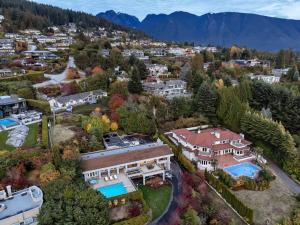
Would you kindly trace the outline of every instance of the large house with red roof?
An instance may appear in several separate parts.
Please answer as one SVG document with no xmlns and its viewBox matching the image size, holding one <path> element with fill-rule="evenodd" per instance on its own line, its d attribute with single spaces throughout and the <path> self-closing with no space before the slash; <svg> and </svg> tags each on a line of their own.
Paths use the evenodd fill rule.
<svg viewBox="0 0 300 225">
<path fill-rule="evenodd" d="M 250 148 L 251 142 L 245 140 L 244 135 L 235 133 L 227 129 L 221 128 L 209 128 L 205 129 L 195 128 L 185 128 L 181 129 L 174 130 L 168 133 L 170 139 L 176 144 L 181 144 L 183 147 L 182 151 L 185 156 L 190 160 L 197 164 L 198 169 L 203 170 L 212 170 L 215 168 L 223 168 L 251 160 L 256 157 L 251 153 Z"/>
</svg>

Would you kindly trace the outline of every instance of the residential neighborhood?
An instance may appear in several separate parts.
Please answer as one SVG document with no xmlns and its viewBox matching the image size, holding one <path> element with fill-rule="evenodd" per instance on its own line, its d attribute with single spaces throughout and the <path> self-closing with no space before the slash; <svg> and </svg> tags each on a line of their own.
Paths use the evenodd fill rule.
<svg viewBox="0 0 300 225">
<path fill-rule="evenodd" d="M 257 14 L 219 12 L 200 16 L 181 11 L 164 14 L 150 14 L 148 9 L 140 8 L 136 16 L 110 10 L 101 13 L 108 4 L 103 4 L 97 13 L 73 7 L 78 2 L 64 1 L 71 6 L 63 8 L 52 0 L 47 5 L 39 0 L 0 0 L 0 225 L 146 225 L 298 225 L 300 208 L 300 54 L 296 46 L 288 48 L 283 35 L 278 35 L 284 29 L 266 16 L 261 26 L 269 26 L 271 34 L 282 40 L 275 50 L 251 47 L 252 33 L 246 39 L 242 30 L 252 26 Z M 227 41 L 227 34 L 235 40 L 228 22 L 237 25 L 241 31 L 236 31 L 245 42 L 234 44 Z M 193 40 L 187 37 L 209 27 L 214 29 Z M 174 4 L 167 0 L 163 8 L 173 9 Z M 164 13 L 153 2 L 152 6 L 160 13 Z M 243 14 L 244 26 L 238 26 Z M 131 3 L 123 2 L 124 7 L 132 7 Z M 183 1 L 178 7 L 187 7 L 187 3 Z M 286 19 L 286 33 L 291 20 Z M 190 24 L 199 24 L 190 30 Z M 139 2 L 138 7 L 149 3 Z M 218 41 L 214 39 L 212 33 L 217 35 Z M 184 32 L 186 39 L 179 38 Z M 116 1 L 110 4 L 120 6 Z M 269 42 L 268 48 L 276 42 Z M 295 27 L 292 35 L 298 32 Z M 217 29 L 222 23 L 224 28 Z"/>
</svg>

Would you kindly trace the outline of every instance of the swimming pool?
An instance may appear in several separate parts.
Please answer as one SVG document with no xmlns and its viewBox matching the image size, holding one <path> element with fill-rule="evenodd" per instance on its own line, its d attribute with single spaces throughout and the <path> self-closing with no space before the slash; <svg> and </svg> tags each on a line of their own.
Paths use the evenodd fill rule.
<svg viewBox="0 0 300 225">
<path fill-rule="evenodd" d="M 15 126 L 20 124 L 16 121 L 16 120 L 8 118 L 4 119 L 1 119 L 0 121 L 0 125 L 7 128 L 10 127 Z"/>
<path fill-rule="evenodd" d="M 230 174 L 231 176 L 236 177 L 245 176 L 253 178 L 261 169 L 261 168 L 251 163 L 250 163 L 246 162 L 248 163 L 243 163 L 236 165 L 224 168 L 224 171 Z"/>
<path fill-rule="evenodd" d="M 116 184 L 115 184 L 98 188 L 97 191 L 101 192 L 106 198 L 109 198 L 121 195 L 128 193 L 126 188 L 123 183 L 118 183 Z"/>
</svg>

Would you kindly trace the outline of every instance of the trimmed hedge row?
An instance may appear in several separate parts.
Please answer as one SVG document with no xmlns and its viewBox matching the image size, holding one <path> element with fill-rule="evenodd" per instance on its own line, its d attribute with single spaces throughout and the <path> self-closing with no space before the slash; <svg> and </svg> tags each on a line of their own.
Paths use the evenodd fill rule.
<svg viewBox="0 0 300 225">
<path fill-rule="evenodd" d="M 48 143 L 49 145 L 48 140 L 48 120 L 46 116 L 44 115 L 42 118 L 42 143 L 43 147 L 48 148 Z"/>
<path fill-rule="evenodd" d="M 225 185 L 210 173 L 205 170 L 205 177 L 209 184 L 213 186 L 224 198 L 233 208 L 251 224 L 253 224 L 253 210 L 248 207 L 235 196 Z"/>
<path fill-rule="evenodd" d="M 50 113 L 51 111 L 49 103 L 45 101 L 31 99 L 27 99 L 27 102 L 28 106 L 38 109 L 43 112 L 46 113 Z"/>
<path fill-rule="evenodd" d="M 49 79 L 44 77 L 44 72 L 40 71 L 33 71 L 26 74 L 19 76 L 10 77 L 6 78 L 2 78 L 1 80 L 10 81 L 20 81 L 27 80 L 32 82 L 33 83 L 37 83 L 42 82 Z"/>
<path fill-rule="evenodd" d="M 160 133 L 159 137 L 161 141 L 162 141 L 169 146 L 172 150 L 175 156 L 179 162 L 188 172 L 192 173 L 196 172 L 195 166 L 194 166 L 192 162 L 185 157 L 182 152 L 182 148 L 181 146 L 177 146 L 170 141 L 165 135 L 161 134 Z"/>
<path fill-rule="evenodd" d="M 147 223 L 149 219 L 149 217 L 147 215 L 143 214 L 141 215 L 136 217 L 123 221 L 112 224 L 115 225 L 143 225 Z"/>
</svg>

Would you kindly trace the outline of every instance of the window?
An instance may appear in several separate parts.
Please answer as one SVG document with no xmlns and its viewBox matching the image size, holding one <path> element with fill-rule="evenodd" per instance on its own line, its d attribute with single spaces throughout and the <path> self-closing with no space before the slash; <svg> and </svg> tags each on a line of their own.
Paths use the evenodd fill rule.
<svg viewBox="0 0 300 225">
<path fill-rule="evenodd" d="M 133 163 L 135 164 L 131 164 L 126 167 L 130 168 L 137 167 L 137 163 Z"/>
</svg>

